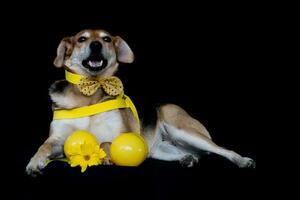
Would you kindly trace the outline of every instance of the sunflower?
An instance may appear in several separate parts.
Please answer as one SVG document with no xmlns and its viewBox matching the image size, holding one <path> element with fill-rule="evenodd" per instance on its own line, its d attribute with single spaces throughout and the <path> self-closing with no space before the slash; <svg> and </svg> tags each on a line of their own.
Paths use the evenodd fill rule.
<svg viewBox="0 0 300 200">
<path fill-rule="evenodd" d="M 81 168 L 81 172 L 84 172 L 87 168 L 88 167 L 97 165 L 102 164 L 103 158 L 107 157 L 106 156 L 106 154 L 97 144 L 93 145 L 89 143 L 84 142 L 78 147 L 80 148 L 74 148 L 72 152 L 68 157 L 69 159 L 68 161 L 72 168 L 73 167 L 80 166 Z"/>
</svg>

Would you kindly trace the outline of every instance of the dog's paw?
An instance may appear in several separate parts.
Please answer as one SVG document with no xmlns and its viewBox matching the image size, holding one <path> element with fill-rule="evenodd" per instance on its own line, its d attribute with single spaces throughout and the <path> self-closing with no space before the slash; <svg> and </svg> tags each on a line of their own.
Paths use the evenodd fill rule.
<svg viewBox="0 0 300 200">
<path fill-rule="evenodd" d="M 187 155 L 185 156 L 179 161 L 182 166 L 185 167 L 192 167 L 198 162 L 198 158 L 192 155 Z"/>
<path fill-rule="evenodd" d="M 256 164 L 254 160 L 250 158 L 246 157 L 244 157 L 238 162 L 238 166 L 241 168 L 256 168 Z"/>
<path fill-rule="evenodd" d="M 111 159 L 112 158 L 106 157 L 103 159 L 103 165 L 113 165 L 114 164 Z"/>
<path fill-rule="evenodd" d="M 48 161 L 46 158 L 35 155 L 30 161 L 26 167 L 26 173 L 31 176 L 36 177 L 38 175 L 42 174 L 42 169 L 47 165 L 47 161 Z"/>
</svg>

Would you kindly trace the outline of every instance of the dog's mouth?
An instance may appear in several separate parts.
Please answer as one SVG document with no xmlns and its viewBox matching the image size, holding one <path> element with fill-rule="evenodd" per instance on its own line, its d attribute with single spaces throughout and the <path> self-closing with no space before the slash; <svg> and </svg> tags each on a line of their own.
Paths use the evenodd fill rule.
<svg viewBox="0 0 300 200">
<path fill-rule="evenodd" d="M 108 62 L 106 62 L 108 61 L 101 56 L 99 55 L 93 55 L 95 56 L 90 56 L 86 59 L 82 61 L 82 65 L 90 71 L 95 72 L 96 72 L 100 71 L 106 67 Z"/>
</svg>

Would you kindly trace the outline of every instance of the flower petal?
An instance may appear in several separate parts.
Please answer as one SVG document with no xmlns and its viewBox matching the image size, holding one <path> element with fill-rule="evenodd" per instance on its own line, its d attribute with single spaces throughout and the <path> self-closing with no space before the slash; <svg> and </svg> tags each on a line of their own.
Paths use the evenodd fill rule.
<svg viewBox="0 0 300 200">
<path fill-rule="evenodd" d="M 83 164 L 84 160 L 83 156 L 79 155 L 73 155 L 75 156 L 70 156 L 69 158 L 69 162 L 71 166 L 71 167 L 75 167 L 76 166 L 81 165 L 82 162 Z"/>
<path fill-rule="evenodd" d="M 98 165 L 98 162 L 95 160 L 90 160 L 88 163 L 89 168 L 90 166 L 94 166 Z"/>
<path fill-rule="evenodd" d="M 82 173 L 86 171 L 87 167 L 87 163 L 85 162 L 83 163 L 81 163 L 80 167 L 81 165 L 81 171 Z"/>
<path fill-rule="evenodd" d="M 89 161 L 88 162 L 89 167 L 90 166 L 99 165 L 101 163 L 101 159 L 99 158 L 97 154 L 92 154 Z"/>
<path fill-rule="evenodd" d="M 81 151 L 83 155 L 91 155 L 94 151 L 94 145 L 89 143 L 84 142 L 81 146 Z"/>
<path fill-rule="evenodd" d="M 100 159 L 102 159 L 106 157 L 107 155 L 103 149 L 99 149 L 99 151 L 97 153 Z"/>
</svg>

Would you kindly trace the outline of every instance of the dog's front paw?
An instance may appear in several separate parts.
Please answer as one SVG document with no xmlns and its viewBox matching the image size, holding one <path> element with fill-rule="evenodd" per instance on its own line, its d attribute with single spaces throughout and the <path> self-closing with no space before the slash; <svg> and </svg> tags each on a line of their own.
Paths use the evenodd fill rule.
<svg viewBox="0 0 300 200">
<path fill-rule="evenodd" d="M 47 165 L 48 160 L 47 158 L 36 155 L 33 157 L 32 157 L 30 161 L 26 167 L 26 173 L 29 175 L 34 177 L 41 174 L 42 173 L 42 169 Z"/>
<path fill-rule="evenodd" d="M 110 157 L 105 157 L 103 160 L 103 165 L 113 165 L 114 163 L 112 161 Z"/>
<path fill-rule="evenodd" d="M 244 157 L 238 162 L 238 166 L 241 168 L 256 168 L 256 164 L 254 160 L 250 158 L 246 157 Z"/>
</svg>

